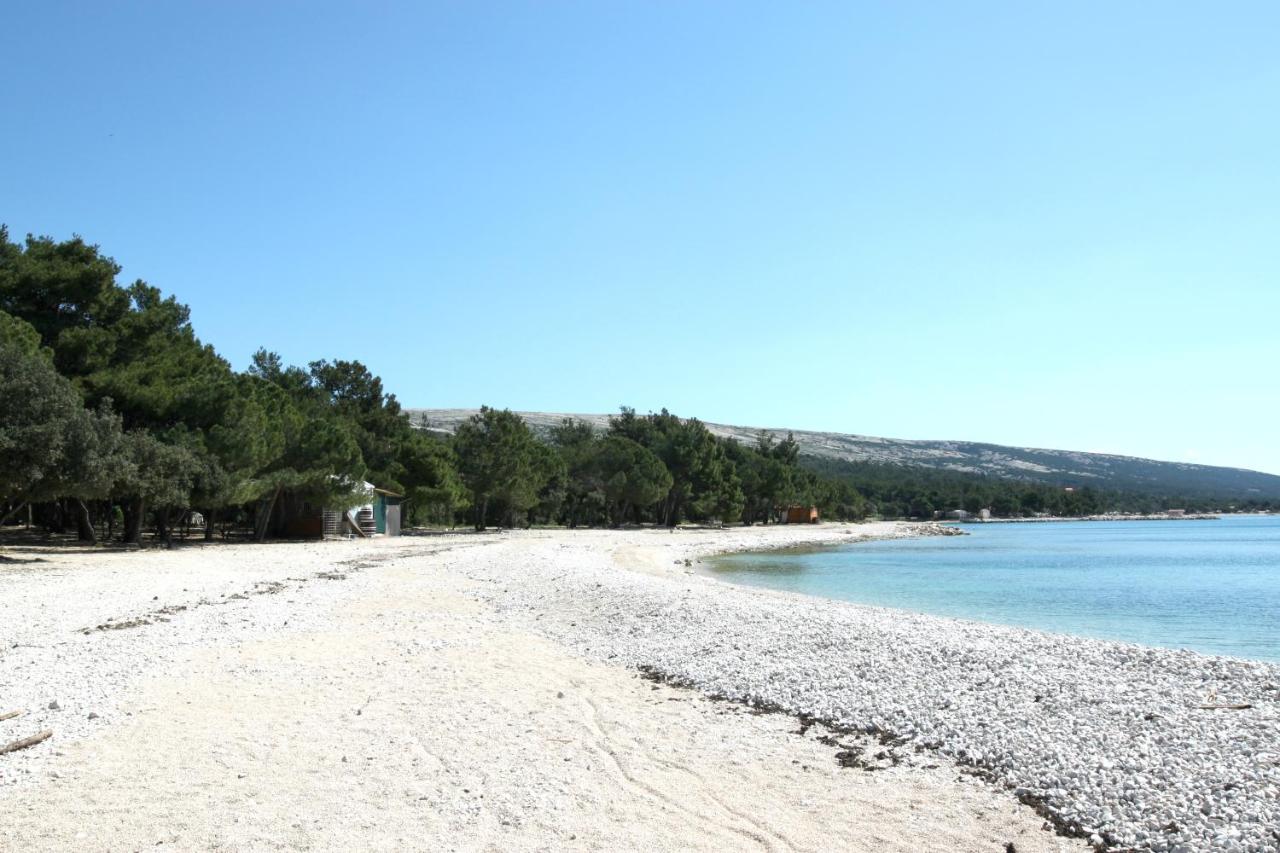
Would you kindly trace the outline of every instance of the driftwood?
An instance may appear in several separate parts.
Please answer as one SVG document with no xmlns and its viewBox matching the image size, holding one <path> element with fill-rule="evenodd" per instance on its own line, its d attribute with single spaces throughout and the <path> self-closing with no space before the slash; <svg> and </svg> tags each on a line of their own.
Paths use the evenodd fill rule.
<svg viewBox="0 0 1280 853">
<path fill-rule="evenodd" d="M 13 718 L 17 717 L 24 713 L 22 709 L 1 713 L 0 714 L 0 721 L 4 721 Z"/>
<path fill-rule="evenodd" d="M 44 730 L 34 735 L 11 742 L 0 747 L 0 755 L 16 751 L 30 747 L 40 743 L 52 736 L 53 730 Z"/>
<path fill-rule="evenodd" d="M 1207 704 L 1198 707 L 1203 710 L 1243 710 L 1250 709 L 1254 706 L 1251 704 Z"/>
</svg>

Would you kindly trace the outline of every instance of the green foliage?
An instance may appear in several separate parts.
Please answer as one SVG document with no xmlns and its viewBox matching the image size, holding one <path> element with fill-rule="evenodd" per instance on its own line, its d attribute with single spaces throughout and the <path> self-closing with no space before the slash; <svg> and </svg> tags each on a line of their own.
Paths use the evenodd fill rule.
<svg viewBox="0 0 1280 853">
<path fill-rule="evenodd" d="M 629 519 L 638 520 L 634 514 L 638 508 L 655 504 L 669 494 L 673 484 L 673 477 L 660 458 L 639 443 L 620 435 L 610 435 L 602 441 L 597 458 L 605 497 L 610 504 L 613 523 L 618 526 Z"/>
<path fill-rule="evenodd" d="M 63 496 L 83 501 L 104 499 L 112 496 L 115 486 L 121 478 L 133 476 L 136 463 L 130 456 L 125 436 L 122 430 L 120 418 L 106 404 L 97 411 L 82 410 L 68 425 L 61 462 L 51 477 L 45 480 L 33 496 L 35 500 L 53 500 Z"/>
<path fill-rule="evenodd" d="M 697 420 L 683 420 L 667 412 L 640 416 L 625 406 L 601 439 L 588 424 L 568 419 L 550 430 L 549 443 L 565 461 L 568 478 L 560 521 L 568 525 L 619 523 L 628 520 L 642 523 L 675 524 L 685 519 L 696 522 L 719 521 L 769 522 L 777 519 L 781 511 L 793 503 L 817 505 L 826 517 L 851 520 L 866 516 L 866 500 L 849 485 L 821 477 L 799 465 L 798 445 L 790 435 L 782 441 L 762 432 L 754 446 L 746 447 L 735 441 L 717 438 Z"/>
<path fill-rule="evenodd" d="M 56 373 L 47 350 L 39 347 L 39 336 L 33 326 L 0 311 L 0 398 L 5 404 L 0 409 L 0 498 L 11 506 L 23 502 L 68 497 L 95 499 L 109 494 L 117 468 L 128 465 L 122 455 L 120 419 L 106 405 L 98 412 L 87 411 L 72 384 Z"/>
<path fill-rule="evenodd" d="M 607 516 L 607 500 L 598 460 L 600 444 L 593 427 L 588 423 L 566 418 L 550 431 L 550 443 L 565 464 L 565 475 L 560 520 L 570 527 L 603 523 Z"/>
<path fill-rule="evenodd" d="M 372 415 L 361 394 L 373 395 L 386 420 L 396 421 L 398 405 L 381 397 L 380 382 L 357 364 L 319 365 L 321 382 L 297 382 L 297 369 L 272 365 L 280 376 L 239 375 L 192 331 L 188 308 L 141 281 L 123 288 L 114 282 L 120 266 L 78 238 L 60 243 L 30 236 L 23 247 L 10 242 L 0 229 L 0 306 L 31 324 L 19 333 L 8 322 L 6 335 L 30 352 L 33 338 L 51 350 L 53 364 L 101 414 L 82 416 L 77 431 L 63 443 L 81 450 L 73 477 L 46 477 L 42 498 L 67 495 L 117 499 L 133 506 L 169 511 L 195 505 L 208 512 L 248 502 L 274 499 L 287 489 L 317 499 L 347 491 L 367 472 L 358 438 L 369 436 L 370 455 L 385 444 L 368 422 Z M 45 404 L 71 413 L 80 398 L 66 381 L 43 394 Z M 53 431 L 43 443 L 27 440 L 28 454 L 52 458 Z M 401 445 L 415 442 L 406 417 L 394 424 Z M 119 432 L 122 420 L 130 435 L 111 444 L 111 425 Z M 350 377 L 335 375 L 346 368 Z"/>
<path fill-rule="evenodd" d="M 290 407 L 280 412 L 280 422 L 283 428 L 284 441 L 282 453 L 263 469 L 255 480 L 254 493 L 263 496 L 273 491 L 292 490 L 321 503 L 349 493 L 364 478 L 365 470 L 359 448 L 345 423 L 335 418 L 309 418 Z"/>
<path fill-rule="evenodd" d="M 475 530 L 485 530 L 490 504 L 495 498 L 506 503 L 512 512 L 534 506 L 538 490 L 544 485 L 545 465 L 539 458 L 536 441 L 522 418 L 508 410 L 496 410 L 486 406 L 459 427 L 454 437 L 453 446 L 462 480 L 470 494 Z"/>
<path fill-rule="evenodd" d="M 796 478 L 795 456 L 786 449 L 777 451 L 783 445 L 775 444 L 771 435 L 761 433 L 755 448 L 746 448 L 735 441 L 728 442 L 728 454 L 736 469 L 744 496 L 743 520 L 748 523 L 759 521 L 767 523 L 776 520 L 779 511 L 798 500 L 799 488 Z"/>
<path fill-rule="evenodd" d="M 149 505 L 169 510 L 186 506 L 193 486 L 198 468 L 196 457 L 185 448 L 163 442 L 146 431 L 136 430 L 124 434 L 122 452 L 129 464 L 118 469 L 113 492 L 126 499 L 139 499 Z"/>
<path fill-rule="evenodd" d="M 137 542 L 148 518 L 163 537 L 188 508 L 253 521 L 258 537 L 267 536 L 278 505 L 318 507 L 344 504 L 365 480 L 402 495 L 405 522 L 449 524 L 468 516 L 478 530 L 491 523 L 584 525 L 739 521 L 772 523 L 790 505 L 814 505 L 827 518 L 856 519 L 872 514 L 926 517 L 949 510 L 990 508 L 996 516 L 1041 513 L 1076 515 L 1113 510 L 1210 509 L 1207 493 L 1187 498 L 995 479 L 955 472 L 803 459 L 794 438 L 761 433 L 752 445 L 716 437 L 699 420 L 622 408 L 602 436 L 586 423 L 566 419 L 540 442 L 518 415 L 485 407 L 447 440 L 416 429 L 380 379 L 359 361 L 322 360 L 288 367 L 277 353 L 260 348 L 246 373 L 239 373 L 194 334 L 187 307 L 141 280 L 121 286 L 116 262 L 79 238 L 58 242 L 42 236 L 15 243 L 0 229 L 0 518 L 25 502 L 55 507 L 54 517 L 74 513 L 82 536 L 93 537 L 92 515 L 124 521 L 124 539 Z M 1270 507 L 1254 500 L 1237 504 L 1242 509 Z"/>
<path fill-rule="evenodd" d="M 42 348 L 40 335 L 32 325 L 0 309 L 0 343 L 11 349 L 15 354 L 26 357 L 39 357 L 51 363 L 52 355 L 51 351 Z"/>
<path fill-rule="evenodd" d="M 523 519 L 526 526 L 531 523 L 534 517 L 552 518 L 556 516 L 564 499 L 567 466 L 562 458 L 549 446 L 535 440 L 529 451 L 529 463 L 526 472 L 496 491 L 495 496 L 504 512 L 507 525 L 514 526 Z"/>
<path fill-rule="evenodd" d="M 36 238 L 28 235 L 24 246 L 10 242 L 7 228 L 0 226 L 0 311 L 29 320 L 45 346 L 52 347 L 66 330 L 85 328 L 93 322 L 106 327 L 117 321 L 127 309 L 127 297 L 114 283 L 120 268 L 114 261 L 101 255 L 96 246 L 90 246 L 78 237 L 59 243 L 46 237 Z"/>
<path fill-rule="evenodd" d="M 30 500 L 46 483 L 58 479 L 68 451 L 70 438 L 86 415 L 81 399 L 69 382 L 57 374 L 47 353 L 40 349 L 38 337 L 32 327 L 0 312 L 0 400 L 4 401 L 0 411 L 0 496 L 11 502 Z"/>
<path fill-rule="evenodd" d="M 404 469 L 400 461 L 401 452 L 413 432 L 407 416 L 403 414 L 395 397 L 384 393 L 381 381 L 359 361 L 315 361 L 310 364 L 311 385 L 322 407 L 347 425 L 359 448 L 369 475 L 383 488 L 402 489 Z"/>
<path fill-rule="evenodd" d="M 381 380 L 358 361 L 314 361 L 307 368 L 285 367 L 279 355 L 262 349 L 255 353 L 249 373 L 282 391 L 298 411 L 311 421 L 328 422 L 332 428 L 349 436 L 358 452 L 358 459 L 346 451 L 318 456 L 314 462 L 347 483 L 366 477 L 378 486 L 405 495 L 404 511 L 419 521 L 448 521 L 465 494 L 457 473 L 449 447 L 414 428 L 394 396 L 384 392 Z"/>
<path fill-rule="evenodd" d="M 686 517 L 695 520 L 732 520 L 740 515 L 744 501 L 737 473 L 729 459 L 724 445 L 697 419 L 682 420 L 666 410 L 640 418 L 630 409 L 624 407 L 618 417 L 611 420 L 609 434 L 629 439 L 651 450 L 664 464 L 673 479 L 660 508 L 660 522 L 672 527 Z"/>
<path fill-rule="evenodd" d="M 466 491 L 456 469 L 456 461 L 449 446 L 423 432 L 414 431 L 400 447 L 397 462 L 401 468 L 400 481 L 403 485 L 405 499 L 402 505 L 406 521 L 417 523 L 451 523 L 454 510 L 464 502 Z"/>
</svg>

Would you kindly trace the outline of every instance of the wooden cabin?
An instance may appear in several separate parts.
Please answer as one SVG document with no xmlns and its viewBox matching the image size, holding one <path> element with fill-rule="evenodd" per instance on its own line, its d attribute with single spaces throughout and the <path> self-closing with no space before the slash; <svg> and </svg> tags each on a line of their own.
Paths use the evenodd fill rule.
<svg viewBox="0 0 1280 853">
<path fill-rule="evenodd" d="M 790 506 L 785 511 L 783 515 L 783 521 L 787 524 L 796 524 L 805 523 L 816 524 L 819 520 L 819 514 L 816 506 Z"/>
</svg>

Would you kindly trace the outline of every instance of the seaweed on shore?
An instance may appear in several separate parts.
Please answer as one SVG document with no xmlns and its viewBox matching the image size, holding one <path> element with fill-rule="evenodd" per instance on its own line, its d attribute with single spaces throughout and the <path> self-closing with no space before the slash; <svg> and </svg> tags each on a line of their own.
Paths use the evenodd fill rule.
<svg viewBox="0 0 1280 853">
<path fill-rule="evenodd" d="M 647 665 L 637 667 L 643 679 L 667 686 L 699 692 L 713 701 L 730 703 L 746 707 L 753 714 L 776 714 L 796 718 L 800 728 L 793 733 L 804 737 L 813 726 L 820 726 L 829 733 L 815 737 L 817 741 L 836 750 L 835 759 L 840 766 L 871 771 L 886 769 L 877 762 L 888 761 L 892 767 L 899 765 L 903 760 L 896 750 L 907 743 L 910 739 L 875 727 L 857 729 L 804 713 L 797 713 L 778 704 L 754 698 L 740 698 L 721 693 L 706 693 L 689 679 L 667 673 Z M 880 745 L 890 749 L 878 751 L 870 760 L 863 757 L 865 751 L 862 746 L 842 742 L 838 737 L 869 736 L 875 737 Z"/>
</svg>

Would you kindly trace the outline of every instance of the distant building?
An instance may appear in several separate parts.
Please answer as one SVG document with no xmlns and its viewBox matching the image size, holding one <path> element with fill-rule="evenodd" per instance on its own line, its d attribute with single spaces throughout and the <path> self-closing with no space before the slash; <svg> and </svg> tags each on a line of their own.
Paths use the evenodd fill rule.
<svg viewBox="0 0 1280 853">
<path fill-rule="evenodd" d="M 809 523 L 816 524 L 819 520 L 819 514 L 816 506 L 790 506 L 784 511 L 783 518 L 784 523 L 789 524 Z"/>
<path fill-rule="evenodd" d="M 983 521 L 987 521 L 991 519 L 991 510 L 988 508 L 979 509 L 978 518 Z"/>
<path fill-rule="evenodd" d="M 946 518 L 950 520 L 966 520 L 970 517 L 970 513 L 962 509 L 954 509 L 946 513 Z"/>
<path fill-rule="evenodd" d="M 1169 509 L 1165 511 L 1167 516 L 1174 517 L 1182 517 L 1186 515 L 1186 509 Z"/>
</svg>

